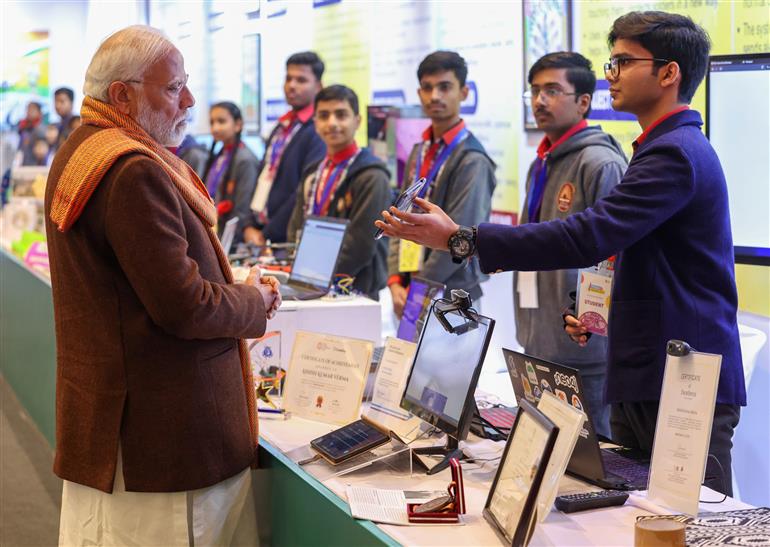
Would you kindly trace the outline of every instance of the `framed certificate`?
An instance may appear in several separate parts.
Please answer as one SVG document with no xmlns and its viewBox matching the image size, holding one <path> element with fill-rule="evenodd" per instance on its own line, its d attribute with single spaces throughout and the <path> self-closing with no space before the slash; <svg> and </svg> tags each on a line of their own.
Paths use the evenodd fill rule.
<svg viewBox="0 0 770 547">
<path fill-rule="evenodd" d="M 288 369 L 283 400 L 285 409 L 295 415 L 305 418 L 333 424 L 344 425 L 356 421 L 359 417 L 366 376 L 369 370 L 373 348 L 372 342 L 368 341 L 297 330 Z"/>
<path fill-rule="evenodd" d="M 495 478 L 492 484 L 483 512 L 485 519 L 491 524 L 504 544 L 515 546 L 526 545 L 530 539 L 536 520 L 538 494 L 558 433 L 558 427 L 538 409 L 526 401 L 521 400 L 516 421 L 510 434 Z"/>
</svg>

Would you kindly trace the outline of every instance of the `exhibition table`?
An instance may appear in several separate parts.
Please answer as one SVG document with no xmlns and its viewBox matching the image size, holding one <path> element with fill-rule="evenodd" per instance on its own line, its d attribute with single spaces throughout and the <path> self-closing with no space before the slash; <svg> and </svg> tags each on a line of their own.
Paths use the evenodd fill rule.
<svg viewBox="0 0 770 547">
<path fill-rule="evenodd" d="M 56 355 L 52 292 L 49 280 L 32 271 L 15 256 L 4 249 L 0 249 L 0 371 L 11 386 L 19 400 L 52 448 L 55 443 L 55 401 Z"/>
<path fill-rule="evenodd" d="M 260 510 L 272 511 L 271 515 L 261 515 L 260 521 L 269 520 L 273 528 L 261 539 L 275 545 L 305 544 L 322 545 L 363 545 L 374 544 L 492 546 L 502 545 L 500 540 L 481 514 L 496 470 L 496 461 L 482 465 L 465 463 L 463 467 L 467 512 L 461 525 L 375 525 L 370 522 L 353 519 L 344 500 L 346 485 L 405 490 L 444 490 L 450 479 L 450 470 L 431 476 L 423 475 L 416 467 L 413 474 L 381 471 L 373 473 L 363 469 L 350 474 L 320 481 L 290 459 L 286 454 L 306 444 L 312 439 L 334 430 L 335 426 L 294 417 L 287 420 L 276 420 L 263 417 L 260 421 L 260 436 L 262 440 L 260 480 L 255 483 Z M 570 514 L 566 514 L 553 510 L 535 529 L 531 545 L 563 546 L 568 545 L 633 545 L 634 525 L 637 516 L 655 514 L 630 504 L 630 500 L 624 506 Z M 565 477 L 560 484 L 559 494 L 593 490 L 597 489 L 571 477 Z M 721 504 L 701 504 L 700 511 L 725 511 L 752 507 L 729 498 Z M 700 500 L 719 500 L 722 496 L 703 486 Z M 324 520 L 319 520 L 315 513 L 324 514 Z M 345 534 L 337 535 L 337 530 L 345 530 Z"/>
<path fill-rule="evenodd" d="M 362 545 L 402 544 L 415 545 L 500 545 L 499 540 L 480 514 L 495 472 L 494 465 L 465 465 L 467 503 L 469 510 L 463 526 L 408 526 L 377 525 L 352 518 L 344 500 L 346 483 L 388 488 L 442 490 L 449 480 L 448 470 L 432 477 L 416 474 L 412 477 L 394 474 L 371 476 L 366 471 L 320 482 L 286 456 L 286 452 L 306 444 L 309 440 L 332 430 L 333 426 L 296 418 L 284 421 L 262 417 L 261 424 L 260 470 L 256 472 L 260 532 L 265 544 Z M 55 443 L 55 385 L 56 361 L 52 295 L 49 281 L 31 271 L 19 260 L 7 251 L 0 249 L 0 370 L 39 429 L 53 448 Z M 629 545 L 633 543 L 633 524 L 636 516 L 647 513 L 633 505 L 568 515 L 553 511 L 536 529 L 532 545 Z M 287 303 L 280 320 L 295 318 L 295 327 L 300 328 L 300 308 L 316 310 L 338 307 L 349 311 L 356 307 L 367 316 L 366 323 L 355 327 L 380 329 L 379 303 L 371 301 L 341 301 L 335 302 Z M 717 511 L 748 507 L 732 499 L 724 503 L 702 506 L 702 510 Z M 562 485 L 562 493 L 589 489 L 580 482 L 567 478 Z M 374 334 L 326 331 L 331 333 L 374 340 Z M 715 493 L 704 490 L 701 499 L 715 499 Z M 268 328 L 279 329 L 280 323 L 272 320 Z M 311 330 L 315 328 L 306 323 L 301 328 Z"/>
</svg>

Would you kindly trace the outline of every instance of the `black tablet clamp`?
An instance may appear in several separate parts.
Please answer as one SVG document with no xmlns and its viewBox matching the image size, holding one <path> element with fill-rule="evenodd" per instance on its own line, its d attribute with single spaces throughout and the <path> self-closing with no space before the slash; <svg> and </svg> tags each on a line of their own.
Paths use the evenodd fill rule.
<svg viewBox="0 0 770 547">
<path fill-rule="evenodd" d="M 682 357 L 688 355 L 692 351 L 696 351 L 691 348 L 687 342 L 679 340 L 672 339 L 667 342 L 666 350 L 669 355 L 678 357 Z"/>
<path fill-rule="evenodd" d="M 439 299 L 435 301 L 432 307 L 433 312 L 439 322 L 447 332 L 460 335 L 476 327 L 478 320 L 478 314 L 472 307 L 472 301 L 469 295 L 465 290 L 459 289 L 453 289 L 450 291 L 451 299 Z M 445 315 L 451 312 L 456 312 L 463 317 L 466 321 L 459 325 L 452 325 Z"/>
</svg>

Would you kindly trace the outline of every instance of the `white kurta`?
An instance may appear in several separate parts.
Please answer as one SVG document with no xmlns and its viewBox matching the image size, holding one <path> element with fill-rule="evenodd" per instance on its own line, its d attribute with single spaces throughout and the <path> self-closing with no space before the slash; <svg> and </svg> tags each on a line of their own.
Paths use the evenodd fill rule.
<svg viewBox="0 0 770 547">
<path fill-rule="evenodd" d="M 199 546 L 258 545 L 255 504 L 253 496 L 251 470 L 247 468 L 240 473 L 213 486 L 193 491 L 166 493 L 126 492 L 123 477 L 121 455 L 119 451 L 112 494 L 65 480 L 63 486 L 59 541 L 59 546 Z"/>
</svg>

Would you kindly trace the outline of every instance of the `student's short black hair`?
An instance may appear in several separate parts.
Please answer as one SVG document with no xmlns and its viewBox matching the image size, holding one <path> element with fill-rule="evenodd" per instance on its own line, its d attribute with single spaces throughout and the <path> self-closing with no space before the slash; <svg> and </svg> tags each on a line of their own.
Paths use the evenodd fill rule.
<svg viewBox="0 0 770 547">
<path fill-rule="evenodd" d="M 314 105 L 317 108 L 318 103 L 322 101 L 347 101 L 355 115 L 359 115 L 359 102 L 356 93 L 349 87 L 342 85 L 332 85 L 324 88 L 316 95 Z"/>
<path fill-rule="evenodd" d="M 26 105 L 29 106 L 34 106 L 41 114 L 42 112 L 42 105 L 40 102 L 36 101 L 31 101 Z"/>
<path fill-rule="evenodd" d="M 711 43 L 707 32 L 687 16 L 657 11 L 647 11 L 645 12 L 631 12 L 616 19 L 608 35 L 608 43 L 611 48 L 617 40 L 624 39 L 636 42 L 649 51 L 653 57 L 677 63 L 680 67 L 681 77 L 678 94 L 678 101 L 689 104 L 697 88 L 706 74 Z"/>
<path fill-rule="evenodd" d="M 290 65 L 306 65 L 310 67 L 316 78 L 320 83 L 325 69 L 324 63 L 316 53 L 312 51 L 305 51 L 303 52 L 295 53 L 288 58 L 286 62 L 286 68 Z"/>
<path fill-rule="evenodd" d="M 596 86 L 596 77 L 592 69 L 592 62 L 579 53 L 562 51 L 563 52 L 555 52 L 544 55 L 533 64 L 528 73 L 528 83 L 531 84 L 533 79 L 540 71 L 548 69 L 566 69 L 566 76 L 567 80 L 574 88 L 576 93 L 575 100 L 577 101 L 578 95 L 587 94 L 593 96 Z M 583 118 L 587 118 L 590 114 L 590 105 Z"/>
<path fill-rule="evenodd" d="M 465 86 L 467 77 L 468 70 L 466 62 L 458 53 L 451 51 L 436 51 L 425 57 L 418 67 L 417 73 L 418 81 L 425 75 L 431 75 L 449 70 L 453 71 L 461 87 Z"/>
<path fill-rule="evenodd" d="M 56 89 L 54 93 L 54 97 L 55 97 L 61 94 L 64 94 L 69 98 L 70 102 L 74 102 L 74 92 L 71 88 L 65 87 L 61 87 L 57 89 Z"/>
</svg>

